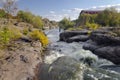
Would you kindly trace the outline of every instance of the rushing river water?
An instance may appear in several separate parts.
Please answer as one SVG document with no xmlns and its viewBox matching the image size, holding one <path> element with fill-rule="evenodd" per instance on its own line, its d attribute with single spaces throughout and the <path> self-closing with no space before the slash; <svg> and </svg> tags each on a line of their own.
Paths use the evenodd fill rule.
<svg viewBox="0 0 120 80">
<path fill-rule="evenodd" d="M 111 62 L 107 60 L 98 58 L 98 57 L 88 50 L 85 50 L 81 47 L 85 44 L 87 43 L 83 42 L 78 42 L 68 43 L 59 41 L 59 33 L 60 35 L 59 29 L 54 29 L 46 31 L 45 32 L 46 34 L 49 39 L 50 43 L 48 46 L 48 53 L 45 57 L 44 59 L 44 63 L 42 67 L 41 68 L 39 79 L 40 80 L 120 80 L 120 76 L 119 71 L 120 73 L 120 67 L 115 65 Z M 107 71 L 106 68 L 109 68 Z M 106 67 L 103 67 L 104 66 Z M 106 69 L 103 69 L 104 68 Z"/>
<path fill-rule="evenodd" d="M 84 43 L 85 44 L 84 42 L 75 42 L 71 43 L 61 42 L 59 40 L 59 33 L 60 35 L 59 29 L 53 29 L 45 32 L 46 33 L 48 38 L 49 38 L 50 42 L 49 46 L 48 47 L 48 48 L 50 51 L 49 55 L 45 57 L 45 61 L 44 59 L 45 63 L 51 64 L 49 63 L 51 63 L 59 57 L 62 56 L 69 56 L 74 58 L 83 62 L 85 62 L 86 59 L 92 60 L 91 61 L 92 66 L 96 66 L 97 67 L 103 65 L 112 65 L 113 63 L 104 59 L 98 59 L 98 57 L 88 50 L 84 50 L 82 47 Z"/>
</svg>

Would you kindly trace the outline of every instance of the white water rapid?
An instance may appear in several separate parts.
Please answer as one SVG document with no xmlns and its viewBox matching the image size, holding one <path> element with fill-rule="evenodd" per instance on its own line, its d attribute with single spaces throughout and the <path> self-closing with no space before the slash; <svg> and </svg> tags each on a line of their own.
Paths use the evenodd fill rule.
<svg viewBox="0 0 120 80">
<path fill-rule="evenodd" d="M 76 59 L 84 62 L 85 59 L 88 59 L 92 61 L 92 65 L 95 66 L 100 66 L 106 64 L 104 65 L 108 65 L 112 64 L 112 63 L 104 59 L 98 59 L 98 57 L 91 52 L 87 50 L 82 49 L 83 44 L 85 43 L 81 42 L 78 43 L 78 42 L 69 43 L 57 41 L 59 40 L 59 33 L 60 35 L 59 29 L 53 29 L 51 30 L 45 31 L 46 34 L 49 39 L 50 43 L 48 47 L 48 48 L 50 51 L 49 50 L 49 55 L 46 56 L 44 60 L 46 62 L 44 63 L 50 64 L 54 61 L 59 57 L 64 56 L 68 56 L 72 57 Z"/>
</svg>

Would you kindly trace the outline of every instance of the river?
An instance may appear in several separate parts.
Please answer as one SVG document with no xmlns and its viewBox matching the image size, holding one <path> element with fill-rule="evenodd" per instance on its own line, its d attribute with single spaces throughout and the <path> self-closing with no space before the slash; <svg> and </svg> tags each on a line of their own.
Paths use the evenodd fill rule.
<svg viewBox="0 0 120 80">
<path fill-rule="evenodd" d="M 91 65 L 94 66 L 98 67 L 102 65 L 112 65 L 113 63 L 107 60 L 98 58 L 97 56 L 92 53 L 92 52 L 88 50 L 85 50 L 81 47 L 86 43 L 82 42 L 75 42 L 71 43 L 61 42 L 59 40 L 59 34 L 63 31 L 59 32 L 59 29 L 54 29 L 44 32 L 46 33 L 48 38 L 49 38 L 50 43 L 48 47 L 48 48 L 50 51 L 49 55 L 45 57 L 45 61 L 44 59 L 45 63 L 46 63 L 50 64 L 59 57 L 64 56 L 69 56 L 81 61 L 84 63 L 86 62 L 84 60 L 89 58 L 90 59 L 92 60 Z"/>
<path fill-rule="evenodd" d="M 59 41 L 59 33 L 60 35 L 59 29 L 53 29 L 51 30 L 45 31 L 45 33 L 49 39 L 50 44 L 48 46 L 48 52 L 44 59 L 45 66 L 42 67 L 40 73 L 40 80 L 120 80 L 120 75 L 119 73 L 120 67 L 116 67 L 112 66 L 111 68 L 111 65 L 115 65 L 113 63 L 107 60 L 99 58 L 91 52 L 89 50 L 85 50 L 82 48 L 84 44 L 87 44 L 84 42 L 78 42 L 68 43 Z M 76 67 L 77 62 L 78 63 L 82 64 L 81 63 L 86 66 L 87 66 L 85 71 L 81 70 L 85 68 L 79 69 L 82 66 Z M 110 66 L 110 69 L 108 70 L 104 69 L 106 70 L 99 68 L 102 66 Z M 109 70 L 112 68 L 114 70 Z M 76 69 L 77 67 L 78 69 Z M 62 57 L 64 58 L 61 58 Z M 68 58 L 69 57 L 71 58 Z M 76 72 L 73 72 L 74 71 Z M 83 71 L 83 74 L 82 72 Z M 74 78 L 76 79 L 73 79 Z"/>
</svg>

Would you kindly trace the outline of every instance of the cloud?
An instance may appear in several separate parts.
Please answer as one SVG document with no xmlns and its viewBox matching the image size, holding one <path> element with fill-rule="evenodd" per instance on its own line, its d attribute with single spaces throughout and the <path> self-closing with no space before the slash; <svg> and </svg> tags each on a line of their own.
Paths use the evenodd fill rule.
<svg viewBox="0 0 120 80">
<path fill-rule="evenodd" d="M 57 14 L 58 15 L 54 14 L 49 14 L 51 15 L 45 15 L 44 18 L 47 18 L 54 21 L 60 21 L 63 17 L 63 15 Z"/>
<path fill-rule="evenodd" d="M 79 17 L 77 16 L 80 14 L 73 13 L 75 14 L 69 13 L 59 14 L 55 13 L 57 14 L 53 14 L 45 15 L 42 17 L 47 18 L 51 20 L 58 21 L 62 20 L 64 17 L 69 18 L 72 20 L 74 20 Z"/>
<path fill-rule="evenodd" d="M 51 14 L 43 16 L 49 18 L 51 20 L 59 21 L 63 19 L 65 17 L 69 18 L 69 16 L 71 20 L 74 20 L 78 18 L 79 14 L 82 10 L 103 10 L 107 8 L 113 7 L 118 11 L 120 12 L 120 4 L 114 4 L 110 5 L 107 5 L 95 6 L 88 8 L 83 8 L 85 9 L 79 8 L 65 9 L 61 10 L 61 13 L 56 12 L 52 11 L 50 11 Z"/>
<path fill-rule="evenodd" d="M 70 10 L 64 9 L 61 11 L 70 13 L 72 11 Z"/>
<path fill-rule="evenodd" d="M 82 12 L 80 11 L 84 9 L 79 8 L 74 8 L 72 9 L 71 10 L 71 11 L 76 12 Z"/>
<path fill-rule="evenodd" d="M 113 7 L 117 9 L 118 8 L 120 8 L 120 4 L 115 4 L 111 5 L 105 5 L 99 6 L 95 6 L 91 8 L 88 9 L 102 10 L 106 9 L 107 8 Z"/>
<path fill-rule="evenodd" d="M 52 14 L 56 13 L 54 11 L 50 11 L 51 15 Z"/>
</svg>

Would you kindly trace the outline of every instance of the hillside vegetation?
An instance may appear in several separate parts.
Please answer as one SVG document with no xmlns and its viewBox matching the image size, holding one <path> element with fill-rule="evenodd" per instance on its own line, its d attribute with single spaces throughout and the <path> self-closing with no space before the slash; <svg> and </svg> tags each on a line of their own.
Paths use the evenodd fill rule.
<svg viewBox="0 0 120 80">
<path fill-rule="evenodd" d="M 98 28 L 101 27 L 120 27 L 120 13 L 116 10 L 113 8 L 110 8 L 106 9 L 97 14 L 86 14 L 88 13 L 80 14 L 78 18 L 79 19 L 77 19 L 73 21 L 69 21 L 69 23 L 67 23 L 68 21 L 64 19 L 60 21 L 60 25 L 63 25 L 64 27 L 64 29 L 68 29 L 71 28 L 69 29 L 73 28 L 78 29 L 83 29 L 83 28 L 87 29 L 85 28 L 89 29 L 93 29 L 93 30 Z M 66 25 L 72 24 L 74 22 L 75 25 L 69 26 L 70 27 L 66 26 L 65 22 L 66 23 L 68 24 Z M 63 28 L 62 26 L 61 28 Z"/>
<path fill-rule="evenodd" d="M 31 13 L 32 12 L 18 11 L 18 12 L 16 16 L 12 16 L 12 15 L 7 13 L 2 9 L 0 9 L 0 48 L 1 50 L 5 49 L 8 45 L 11 45 L 11 42 L 19 39 L 24 37 L 25 38 L 32 40 L 39 40 L 42 44 L 43 47 L 46 47 L 48 43 L 48 39 L 47 38 L 43 32 L 43 29 L 42 31 L 44 23 L 41 17 L 39 16 L 37 16 Z"/>
<path fill-rule="evenodd" d="M 42 18 L 42 17 L 36 15 L 28 11 L 23 11 L 21 10 L 19 11 L 15 13 L 17 14 L 13 14 L 13 9 L 12 9 L 14 4 L 13 4 L 15 0 L 6 0 L 6 3 L 2 4 L 4 5 L 2 9 L 0 9 L 0 80 L 32 80 L 36 77 L 36 73 L 35 71 L 37 67 L 36 66 L 40 63 L 42 62 L 43 50 L 46 49 L 47 46 L 49 42 L 47 36 L 45 35 L 43 30 L 45 26 L 43 25 L 45 24 Z"/>
</svg>

